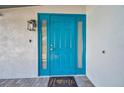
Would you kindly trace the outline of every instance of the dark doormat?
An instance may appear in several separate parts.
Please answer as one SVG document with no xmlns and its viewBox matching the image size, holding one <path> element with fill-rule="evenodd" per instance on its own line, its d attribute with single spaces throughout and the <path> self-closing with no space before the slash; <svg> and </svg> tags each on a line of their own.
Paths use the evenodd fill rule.
<svg viewBox="0 0 124 93">
<path fill-rule="evenodd" d="M 48 87 L 78 87 L 76 82 L 74 78 L 75 77 L 50 77 L 48 84 Z"/>
</svg>

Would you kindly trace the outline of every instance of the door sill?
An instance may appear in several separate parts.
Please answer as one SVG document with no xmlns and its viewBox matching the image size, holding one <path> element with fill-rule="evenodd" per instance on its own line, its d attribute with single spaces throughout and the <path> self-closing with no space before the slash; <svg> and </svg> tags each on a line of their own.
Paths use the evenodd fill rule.
<svg viewBox="0 0 124 93">
<path fill-rule="evenodd" d="M 80 74 L 78 75 L 54 75 L 42 76 L 38 76 L 41 77 L 60 77 L 73 76 L 87 76 L 85 75 Z"/>
</svg>

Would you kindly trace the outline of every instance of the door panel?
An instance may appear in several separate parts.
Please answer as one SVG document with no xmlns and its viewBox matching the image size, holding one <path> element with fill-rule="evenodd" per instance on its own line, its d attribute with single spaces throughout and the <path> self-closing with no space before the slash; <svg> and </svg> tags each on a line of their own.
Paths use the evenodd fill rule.
<svg viewBox="0 0 124 93">
<path fill-rule="evenodd" d="M 69 16 L 54 15 L 50 16 L 50 42 L 52 46 L 50 46 L 50 60 L 51 58 L 50 62 L 51 66 L 50 66 L 51 68 L 50 69 L 51 75 L 60 75 L 69 74 L 73 74 L 75 73 L 75 69 L 76 55 L 74 58 L 74 53 L 76 53 L 75 47 L 76 43 L 76 40 L 74 40 L 75 29 L 74 31 L 75 23 L 74 18 L 70 16 Z"/>
</svg>

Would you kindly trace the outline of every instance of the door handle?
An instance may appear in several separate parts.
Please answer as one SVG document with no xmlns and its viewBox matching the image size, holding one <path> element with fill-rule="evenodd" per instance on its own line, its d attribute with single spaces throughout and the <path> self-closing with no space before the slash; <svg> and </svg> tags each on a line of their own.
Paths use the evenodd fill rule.
<svg viewBox="0 0 124 93">
<path fill-rule="evenodd" d="M 54 49 L 53 44 L 50 44 L 50 51 L 53 51 Z"/>
<path fill-rule="evenodd" d="M 50 51 L 53 51 L 53 48 L 50 48 Z"/>
</svg>

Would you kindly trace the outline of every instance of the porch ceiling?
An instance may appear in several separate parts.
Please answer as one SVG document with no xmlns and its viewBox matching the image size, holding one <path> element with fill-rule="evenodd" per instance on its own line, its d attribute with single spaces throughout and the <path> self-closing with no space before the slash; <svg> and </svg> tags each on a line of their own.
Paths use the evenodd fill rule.
<svg viewBox="0 0 124 93">
<path fill-rule="evenodd" d="M 11 8 L 24 7 L 35 6 L 37 5 L 0 5 L 0 9 Z"/>
</svg>

